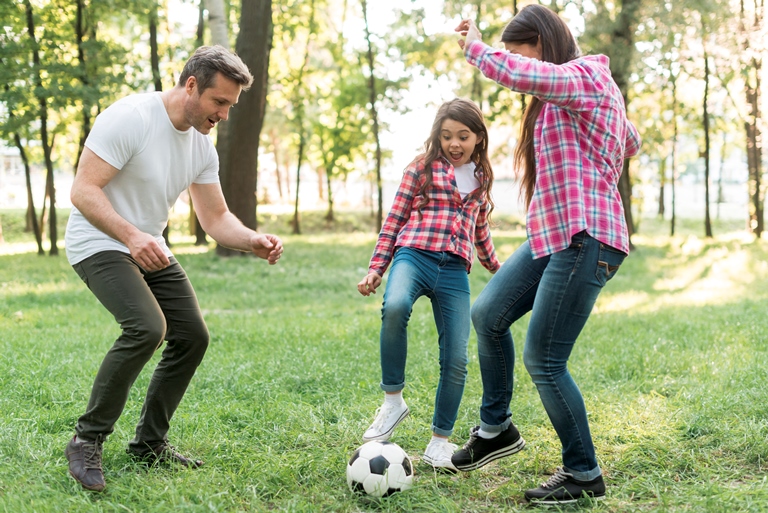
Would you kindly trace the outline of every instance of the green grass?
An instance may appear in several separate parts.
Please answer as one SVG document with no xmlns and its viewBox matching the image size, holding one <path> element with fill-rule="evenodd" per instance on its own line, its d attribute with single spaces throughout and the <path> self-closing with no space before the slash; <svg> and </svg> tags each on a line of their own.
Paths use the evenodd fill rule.
<svg viewBox="0 0 768 513">
<path fill-rule="evenodd" d="M 86 403 L 95 372 L 119 329 L 61 257 L 53 258 L 28 252 L 16 213 L 1 212 L 6 245 L 0 247 L 0 512 L 200 512 L 285 511 L 308 512 L 442 512 L 531 511 L 522 498 L 522 490 L 539 484 L 560 462 L 560 446 L 522 363 L 521 351 L 527 317 L 512 328 L 519 352 L 512 417 L 529 443 L 525 451 L 468 474 L 442 476 L 418 460 L 428 441 L 438 369 L 435 330 L 428 299 L 417 302 L 411 321 L 406 396 L 413 413 L 392 438 L 416 460 L 415 488 L 380 501 L 352 496 L 345 484 L 345 465 L 381 400 L 378 340 L 380 295 L 363 299 L 354 286 L 363 276 L 376 238 L 366 217 L 344 213 L 332 228 L 313 216 L 305 218 L 306 235 L 291 236 L 285 217 L 262 217 L 263 229 L 283 234 L 286 252 L 277 267 L 249 258 L 221 259 L 178 236 L 173 249 L 195 286 L 212 335 L 210 349 L 172 423 L 171 442 L 207 462 L 200 470 L 144 469 L 131 461 L 123 450 L 133 431 L 155 358 L 138 379 L 116 431 L 105 443 L 104 461 L 107 489 L 102 495 L 85 492 L 68 476 L 63 450 Z M 585 396 L 598 455 L 608 486 L 608 497 L 591 511 L 622 512 L 768 511 L 766 459 L 768 455 L 768 348 L 765 343 L 768 326 L 768 242 L 752 240 L 725 222 L 716 226 L 717 239 L 703 239 L 700 225 L 681 223 L 676 238 L 667 238 L 668 225 L 644 218 L 635 250 L 603 293 L 573 355 L 570 367 Z M 481 387 L 474 334 L 470 342 L 470 371 L 453 441 L 461 444 L 477 421 Z M 524 239 L 512 221 L 502 219 L 494 237 L 502 260 Z M 478 264 L 470 275 L 473 298 L 490 277 Z"/>
</svg>

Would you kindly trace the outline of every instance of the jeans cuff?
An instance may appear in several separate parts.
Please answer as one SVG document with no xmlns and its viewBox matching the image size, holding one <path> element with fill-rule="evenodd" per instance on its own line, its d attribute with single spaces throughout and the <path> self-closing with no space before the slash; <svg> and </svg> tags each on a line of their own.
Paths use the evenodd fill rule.
<svg viewBox="0 0 768 513">
<path fill-rule="evenodd" d="M 481 420 L 480 423 L 480 427 L 481 429 L 490 433 L 500 433 L 506 430 L 512 423 L 511 418 L 507 418 L 501 425 L 492 425 L 488 424 Z"/>
<path fill-rule="evenodd" d="M 399 392 L 403 390 L 405 386 L 405 382 L 397 385 L 385 385 L 384 383 L 380 383 L 380 387 L 384 392 L 388 392 L 392 393 L 395 392 Z"/>
<path fill-rule="evenodd" d="M 599 477 L 602 473 L 600 467 L 598 466 L 591 470 L 585 472 L 579 471 L 575 471 L 563 465 L 563 469 L 567 472 L 572 474 L 574 478 L 580 481 L 591 481 Z"/>
</svg>

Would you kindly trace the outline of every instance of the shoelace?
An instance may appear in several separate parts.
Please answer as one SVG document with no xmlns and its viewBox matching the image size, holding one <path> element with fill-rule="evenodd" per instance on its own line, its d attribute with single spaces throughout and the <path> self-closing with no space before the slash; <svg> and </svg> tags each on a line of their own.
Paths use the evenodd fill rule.
<svg viewBox="0 0 768 513">
<path fill-rule="evenodd" d="M 154 454 L 160 459 L 165 459 L 170 458 L 177 454 L 177 450 L 176 447 L 166 442 L 156 446 L 151 449 Z"/>
<path fill-rule="evenodd" d="M 377 430 L 381 428 L 390 417 L 392 417 L 395 411 L 395 406 L 385 407 L 384 406 L 377 409 L 376 414 L 372 427 L 375 427 Z"/>
<path fill-rule="evenodd" d="M 542 488 L 552 489 L 558 486 L 572 477 L 572 474 L 564 471 L 562 467 L 558 467 L 555 472 L 545 483 L 541 484 Z"/>
<path fill-rule="evenodd" d="M 445 460 L 450 460 L 457 447 L 455 444 L 448 443 L 442 443 L 438 444 L 437 451 L 439 453 L 434 456 L 438 458 L 436 459 Z"/>
<path fill-rule="evenodd" d="M 463 449 L 467 450 L 471 450 L 471 449 L 475 444 L 477 441 L 479 437 L 476 429 L 475 431 L 474 429 L 470 431 L 470 437 L 468 441 L 464 444 Z"/>
<path fill-rule="evenodd" d="M 83 444 L 84 460 L 84 468 L 89 469 L 101 469 L 102 449 L 102 444 L 98 440 L 92 443 L 87 443 Z"/>
</svg>

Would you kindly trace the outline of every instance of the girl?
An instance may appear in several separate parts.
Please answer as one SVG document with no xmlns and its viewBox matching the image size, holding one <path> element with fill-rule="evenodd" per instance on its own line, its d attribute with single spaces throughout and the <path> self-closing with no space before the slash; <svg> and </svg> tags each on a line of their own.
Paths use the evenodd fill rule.
<svg viewBox="0 0 768 513">
<path fill-rule="evenodd" d="M 380 342 L 382 376 L 381 387 L 385 394 L 384 402 L 362 439 L 367 440 L 388 440 L 397 426 L 410 412 L 402 397 L 404 387 L 407 346 L 407 326 L 414 302 L 422 295 L 430 297 L 438 333 L 440 374 L 436 395 L 432 429 L 433 435 L 422 458 L 433 467 L 456 471 L 450 457 L 457 447 L 446 440 L 452 433 L 466 378 L 467 350 L 470 327 L 470 294 L 468 276 L 473 258 L 473 245 L 477 248 L 480 263 L 493 274 L 499 267 L 488 225 L 488 216 L 493 207 L 490 195 L 494 175 L 488 157 L 488 134 L 481 111 L 472 101 L 458 98 L 445 103 L 439 108 L 423 152 L 406 168 L 391 209 L 382 228 L 369 265 L 369 274 L 358 283 L 358 291 L 365 296 L 376 292 L 391 261 L 392 265 L 383 300 Z"/>
<path fill-rule="evenodd" d="M 521 136 L 515 154 L 517 166 L 523 170 L 522 191 L 527 209 L 528 240 L 509 258 L 476 300 L 471 313 L 478 340 L 478 349 L 483 385 L 480 425 L 472 430 L 468 443 L 451 458 L 458 470 L 472 470 L 520 450 L 519 434 L 511 421 L 510 407 L 515 352 L 509 326 L 527 312 L 531 312 L 523 355 L 524 361 L 561 443 L 563 464 L 545 484 L 524 493 L 527 500 L 545 503 L 572 502 L 584 495 L 599 499 L 606 493 L 591 437 L 583 397 L 567 369 L 568 358 L 603 286 L 614 276 L 629 250 L 623 207 L 617 186 L 625 158 L 637 154 L 640 142 L 636 129 L 627 119 L 623 97 L 610 74 L 607 56 L 582 56 L 568 26 L 552 11 L 540 5 L 527 5 L 509 22 L 501 37 L 507 51 L 493 49 L 482 42 L 478 30 L 470 20 L 463 20 L 456 29 L 466 38 L 459 42 L 467 61 L 491 79 L 515 91 L 534 95 L 524 114 Z"/>
</svg>

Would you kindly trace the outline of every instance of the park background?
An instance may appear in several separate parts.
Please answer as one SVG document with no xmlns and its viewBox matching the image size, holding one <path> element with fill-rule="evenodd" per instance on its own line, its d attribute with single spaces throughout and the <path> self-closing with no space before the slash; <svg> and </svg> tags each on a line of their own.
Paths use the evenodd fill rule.
<svg viewBox="0 0 768 513">
<path fill-rule="evenodd" d="M 476 1 L 234 0 L 4 0 L 0 5 L 0 333 L 0 511 L 525 511 L 521 490 L 538 485 L 559 463 L 559 446 L 524 367 L 518 364 L 513 413 L 530 447 L 523 453 L 467 475 L 437 475 L 418 461 L 428 438 L 437 369 L 436 338 L 428 301 L 417 302 L 409 329 L 408 398 L 414 412 L 394 438 L 416 461 L 416 488 L 384 501 L 365 501 L 346 490 L 343 468 L 379 402 L 378 333 L 380 297 L 364 299 L 355 292 L 403 169 L 421 148 L 439 103 L 460 94 L 479 102 L 489 123 L 496 183 L 494 240 L 502 261 L 525 239 L 524 224 L 511 156 L 525 99 L 485 80 L 463 62 L 453 29 L 463 16 L 477 20 L 486 41 L 494 45 L 514 11 L 531 2 L 489 3 Z M 610 55 L 614 77 L 626 95 L 629 116 L 643 135 L 642 154 L 628 162 L 621 187 L 635 250 L 601 296 L 570 364 L 586 399 L 609 494 L 597 511 L 767 511 L 768 409 L 766 331 L 768 255 L 763 229 L 766 35 L 764 0 L 553 0 L 544 2 L 567 20 L 584 52 Z M 258 80 L 215 135 L 227 201 L 247 225 L 283 236 L 287 253 L 278 266 L 233 256 L 197 232 L 186 197 L 174 207 L 167 235 L 196 288 L 213 337 L 210 350 L 173 422 L 172 441 L 209 462 L 200 472 L 145 471 L 124 454 L 153 364 L 139 378 L 123 417 L 105 447 L 106 494 L 86 494 L 67 476 L 63 448 L 84 405 L 98 365 L 118 330 L 59 253 L 69 208 L 68 193 L 83 139 L 98 112 L 123 95 L 172 87 L 184 61 L 201 43 L 228 45 L 245 59 Z M 473 334 L 469 378 L 453 442 L 461 443 L 475 423 L 481 390 Z M 477 265 L 470 276 L 474 298 L 490 276 Z M 519 354 L 525 334 L 526 317 L 512 328 Z"/>
</svg>

